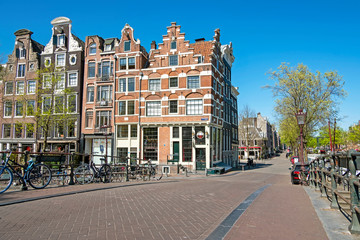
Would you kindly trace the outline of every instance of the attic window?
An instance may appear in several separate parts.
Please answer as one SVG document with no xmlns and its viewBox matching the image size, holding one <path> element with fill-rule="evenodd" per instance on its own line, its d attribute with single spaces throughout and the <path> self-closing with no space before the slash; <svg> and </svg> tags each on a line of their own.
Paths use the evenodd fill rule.
<svg viewBox="0 0 360 240">
<path fill-rule="evenodd" d="M 96 54 L 96 44 L 94 43 L 92 43 L 89 48 L 89 55 L 93 55 Z"/>
<path fill-rule="evenodd" d="M 106 44 L 105 47 L 105 51 L 111 51 L 112 47 L 112 45 L 110 44 Z"/>
<path fill-rule="evenodd" d="M 64 46 L 65 44 L 65 35 L 63 34 L 61 34 L 56 37 L 58 37 L 57 46 Z"/>
<path fill-rule="evenodd" d="M 125 41 L 124 44 L 124 51 L 130 51 L 131 49 L 131 42 L 129 41 Z"/>
<path fill-rule="evenodd" d="M 171 49 L 176 49 L 177 47 L 177 42 L 176 41 L 172 41 L 171 44 Z"/>
<path fill-rule="evenodd" d="M 26 54 L 26 49 L 25 48 L 21 48 L 20 51 L 20 59 L 21 59 L 25 58 Z"/>
</svg>

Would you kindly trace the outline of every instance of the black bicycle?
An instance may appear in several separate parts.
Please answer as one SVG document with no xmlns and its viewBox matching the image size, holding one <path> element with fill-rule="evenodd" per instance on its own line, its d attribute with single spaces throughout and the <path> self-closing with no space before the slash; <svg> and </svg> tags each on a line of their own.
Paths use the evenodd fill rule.
<svg viewBox="0 0 360 240">
<path fill-rule="evenodd" d="M 91 164 L 83 163 L 78 167 L 75 170 L 75 180 L 80 184 L 85 184 L 90 183 L 94 181 L 94 179 L 100 179 L 101 182 L 106 183 L 110 182 L 111 180 L 112 171 L 110 165 L 106 163 L 102 164 L 100 168 L 96 167 L 96 166 L 92 160 L 90 163 Z M 105 159 L 100 159 L 101 161 L 105 161 Z"/>
<path fill-rule="evenodd" d="M 7 152 L 7 156 L 1 167 L 0 165 L 0 194 L 4 192 L 9 189 L 13 181 L 14 177 L 14 173 L 19 177 L 19 181 L 23 184 L 24 188 L 26 188 L 27 183 L 35 189 L 41 189 L 46 187 L 50 183 L 52 176 L 51 170 L 47 165 L 39 163 L 40 164 L 36 164 L 35 160 L 30 159 L 27 164 L 22 165 L 10 159 L 12 151 L 8 150 Z M 17 168 L 24 169 L 24 173 L 22 174 L 14 169 Z M 11 162 L 11 165 L 8 163 Z"/>
</svg>

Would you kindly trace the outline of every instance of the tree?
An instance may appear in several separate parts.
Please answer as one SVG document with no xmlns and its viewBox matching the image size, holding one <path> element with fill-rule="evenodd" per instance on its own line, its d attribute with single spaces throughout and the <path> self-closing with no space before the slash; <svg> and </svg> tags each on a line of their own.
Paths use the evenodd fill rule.
<svg viewBox="0 0 360 240">
<path fill-rule="evenodd" d="M 41 151 L 45 151 L 47 146 L 48 138 L 52 136 L 51 132 L 53 131 L 53 135 L 60 138 L 64 137 L 65 131 L 74 124 L 73 117 L 71 113 L 75 111 L 74 107 L 70 104 L 76 97 L 72 90 L 68 88 L 65 88 L 65 70 L 62 68 L 57 68 L 52 65 L 50 66 L 39 70 L 38 73 L 37 106 L 35 115 L 37 134 L 39 134 L 43 140 Z"/>
<path fill-rule="evenodd" d="M 254 111 L 247 105 L 245 105 L 239 114 L 239 137 L 241 141 L 245 141 L 246 153 L 245 157 L 249 157 L 249 148 L 256 137 L 258 137 L 255 121 L 256 115 Z"/>
<path fill-rule="evenodd" d="M 347 95 L 346 91 L 343 89 L 344 83 L 342 77 L 335 71 L 330 71 L 323 74 L 318 71 L 314 73 L 305 65 L 299 64 L 295 67 L 291 67 L 286 63 L 282 63 L 277 71 L 269 72 L 270 79 L 274 81 L 274 85 L 268 85 L 263 87 L 272 90 L 275 101 L 275 111 L 279 114 L 280 126 L 280 132 L 283 134 L 294 134 L 291 138 L 288 136 L 289 141 L 297 138 L 299 131 L 295 115 L 301 108 L 308 114 L 304 126 L 304 139 L 322 126 L 326 124 L 328 119 L 336 116 L 338 110 L 337 108 L 339 101 Z M 290 131 L 289 126 L 292 126 L 297 131 Z"/>
<path fill-rule="evenodd" d="M 348 138 L 349 142 L 353 145 L 357 145 L 360 144 L 360 125 L 354 125 L 349 128 L 348 134 Z"/>
</svg>

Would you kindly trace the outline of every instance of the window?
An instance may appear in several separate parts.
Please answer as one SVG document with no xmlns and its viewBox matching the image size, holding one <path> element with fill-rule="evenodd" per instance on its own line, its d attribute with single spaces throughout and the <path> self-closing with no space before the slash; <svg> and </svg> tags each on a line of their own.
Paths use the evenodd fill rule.
<svg viewBox="0 0 360 240">
<path fill-rule="evenodd" d="M 64 96 L 55 96 L 54 99 L 54 113 L 63 113 L 64 111 Z"/>
<path fill-rule="evenodd" d="M 97 101 L 107 101 L 112 100 L 112 86 L 110 85 L 100 85 L 102 86 L 98 86 L 97 91 Z"/>
<path fill-rule="evenodd" d="M 179 112 L 178 111 L 178 101 L 176 100 L 172 100 L 170 101 L 169 102 L 169 112 L 170 114 L 175 113 Z"/>
<path fill-rule="evenodd" d="M 177 42 L 176 41 L 172 41 L 171 44 L 171 49 L 176 49 L 177 47 Z"/>
<path fill-rule="evenodd" d="M 128 125 L 118 125 L 117 132 L 117 137 L 120 138 L 127 138 L 128 136 Z"/>
<path fill-rule="evenodd" d="M 203 63 L 203 58 L 204 57 L 200 56 L 198 58 L 198 63 Z"/>
<path fill-rule="evenodd" d="M 49 75 L 44 75 L 43 78 L 43 88 L 51 88 L 52 83 L 51 79 L 53 78 Z"/>
<path fill-rule="evenodd" d="M 203 104 L 201 99 L 197 99 L 195 100 L 187 100 L 186 103 L 186 114 L 189 115 L 202 115 L 203 113 Z"/>
<path fill-rule="evenodd" d="M 103 77 L 108 77 L 113 74 L 111 74 L 113 70 L 112 69 L 112 64 L 113 66 L 112 61 L 110 65 L 110 61 L 103 61 L 101 65 L 101 71 L 100 75 Z"/>
<path fill-rule="evenodd" d="M 92 128 L 93 124 L 93 111 L 91 110 L 86 110 L 85 119 L 85 127 L 88 128 Z"/>
<path fill-rule="evenodd" d="M 148 160 L 149 159 L 156 161 L 158 160 L 158 128 L 154 127 L 156 128 L 144 128 L 143 130 L 144 134 L 143 143 L 143 151 L 144 159 Z"/>
<path fill-rule="evenodd" d="M 64 122 L 60 120 L 56 120 L 58 121 L 55 121 L 54 126 L 54 137 L 57 138 L 64 138 Z"/>
<path fill-rule="evenodd" d="M 153 101 L 151 102 L 147 102 L 146 105 L 146 115 L 149 116 L 161 116 L 161 101 Z"/>
<path fill-rule="evenodd" d="M 179 127 L 173 127 L 173 138 L 179 138 Z"/>
<path fill-rule="evenodd" d="M 76 73 L 69 73 L 68 78 L 68 86 L 70 87 L 77 86 L 77 82 L 78 80 L 77 78 L 78 74 Z"/>
<path fill-rule="evenodd" d="M 57 74 L 56 78 L 56 82 L 55 89 L 60 90 L 65 88 L 65 74 Z"/>
<path fill-rule="evenodd" d="M 169 80 L 169 86 L 170 88 L 174 88 L 178 87 L 178 78 L 176 77 L 171 77 Z"/>
<path fill-rule="evenodd" d="M 150 79 L 149 82 L 149 90 L 152 91 L 160 91 L 160 79 Z"/>
<path fill-rule="evenodd" d="M 98 128 L 105 125 L 110 126 L 111 122 L 111 111 L 97 111 L 96 114 L 96 120 L 95 127 Z"/>
<path fill-rule="evenodd" d="M 119 115 L 126 115 L 126 101 L 120 101 L 119 104 Z"/>
<path fill-rule="evenodd" d="M 131 92 L 135 91 L 135 78 L 128 78 L 128 91 Z"/>
<path fill-rule="evenodd" d="M 49 97 L 43 97 L 42 107 L 42 111 L 43 115 L 45 113 L 49 113 L 51 106 L 51 98 Z"/>
<path fill-rule="evenodd" d="M 4 116 L 7 117 L 11 117 L 12 115 L 12 102 L 5 102 L 4 105 Z"/>
<path fill-rule="evenodd" d="M 24 59 L 26 56 L 26 49 L 22 48 L 21 50 L 20 48 L 20 59 Z"/>
<path fill-rule="evenodd" d="M 126 92 L 126 78 L 123 78 L 119 79 L 119 91 L 122 92 Z"/>
<path fill-rule="evenodd" d="M 94 43 L 92 43 L 89 48 L 89 55 L 93 55 L 96 54 L 96 44 Z"/>
<path fill-rule="evenodd" d="M 131 42 L 129 41 L 125 41 L 124 44 L 124 51 L 130 51 L 131 49 Z"/>
<path fill-rule="evenodd" d="M 13 94 L 13 82 L 5 82 L 5 95 L 8 95 Z"/>
<path fill-rule="evenodd" d="M 65 54 L 57 54 L 56 57 L 56 66 L 65 66 Z"/>
<path fill-rule="evenodd" d="M 131 124 L 131 137 L 137 137 L 137 125 L 133 124 L 132 126 Z"/>
<path fill-rule="evenodd" d="M 23 116 L 23 102 L 19 101 L 16 101 L 15 104 L 15 116 L 19 117 L 22 116 Z"/>
<path fill-rule="evenodd" d="M 77 120 L 75 119 L 71 119 L 67 121 L 67 133 L 68 137 L 77 137 Z"/>
<path fill-rule="evenodd" d="M 172 66 L 178 65 L 178 56 L 176 55 L 172 55 L 170 56 L 169 57 L 169 65 Z"/>
<path fill-rule="evenodd" d="M 27 102 L 26 111 L 26 115 L 29 116 L 34 116 L 35 110 L 35 100 L 28 100 Z"/>
<path fill-rule="evenodd" d="M 133 57 L 129 58 L 128 59 L 128 69 L 135 69 L 135 58 Z"/>
<path fill-rule="evenodd" d="M 14 126 L 14 131 L 15 129 L 14 133 L 15 131 L 15 136 L 13 137 L 18 138 L 22 138 L 22 131 L 23 127 L 22 124 L 18 123 L 17 122 Z"/>
<path fill-rule="evenodd" d="M 20 81 L 16 82 L 16 93 L 17 95 L 24 94 L 24 81 Z"/>
<path fill-rule="evenodd" d="M 25 69 L 26 65 L 24 64 L 19 64 L 18 66 L 17 77 L 25 77 Z"/>
<path fill-rule="evenodd" d="M 51 58 L 45 58 L 44 62 L 45 66 L 45 67 L 49 67 L 51 63 Z"/>
<path fill-rule="evenodd" d="M 200 85 L 199 76 L 188 76 L 187 79 L 187 85 L 189 89 L 198 88 L 200 88 Z"/>
<path fill-rule="evenodd" d="M 88 65 L 88 77 L 91 78 L 95 77 L 95 62 L 89 62 Z"/>
<path fill-rule="evenodd" d="M 27 123 L 25 126 L 25 138 L 34 138 L 34 124 L 30 123 Z"/>
<path fill-rule="evenodd" d="M 3 138 L 10 138 L 11 136 L 11 124 L 3 124 Z"/>
<path fill-rule="evenodd" d="M 127 59 L 125 58 L 120 58 L 120 70 L 124 70 L 127 69 L 126 63 Z"/>
<path fill-rule="evenodd" d="M 87 89 L 87 102 L 94 102 L 94 86 L 88 86 Z"/>
<path fill-rule="evenodd" d="M 128 155 L 128 148 L 117 148 L 117 157 L 122 158 L 117 161 L 123 162 L 127 162 L 127 159 L 125 159 Z"/>
<path fill-rule="evenodd" d="M 135 102 L 133 101 L 128 101 L 127 104 L 128 104 L 127 109 L 127 114 L 130 115 L 134 115 L 135 113 Z"/>
<path fill-rule="evenodd" d="M 77 111 L 77 102 L 76 95 L 71 95 L 67 97 L 69 98 L 67 100 L 68 104 L 68 113 L 76 113 Z"/>
<path fill-rule="evenodd" d="M 105 47 L 105 51 L 111 51 L 112 47 L 112 45 L 110 44 L 106 44 Z"/>
<path fill-rule="evenodd" d="M 36 81 L 32 80 L 29 80 L 27 83 L 27 93 L 30 94 L 34 94 L 36 91 Z"/>
<path fill-rule="evenodd" d="M 64 46 L 65 44 L 65 35 L 63 34 L 56 36 L 58 37 L 57 46 Z"/>
</svg>

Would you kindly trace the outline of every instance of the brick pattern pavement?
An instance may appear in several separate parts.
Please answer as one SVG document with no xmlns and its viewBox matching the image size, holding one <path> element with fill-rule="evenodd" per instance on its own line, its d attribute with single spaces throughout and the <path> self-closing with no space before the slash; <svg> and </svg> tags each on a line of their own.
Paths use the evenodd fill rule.
<svg viewBox="0 0 360 240">
<path fill-rule="evenodd" d="M 7 193 L 0 196 L 0 201 L 7 201 L 30 196 L 42 195 L 71 190 L 93 189 L 103 186 L 127 186 L 103 190 L 99 190 L 0 207 L 0 239 L 12 240 L 17 239 L 121 239 L 127 240 L 140 239 L 150 240 L 204 239 L 242 202 L 253 192 L 263 186 L 270 183 L 275 184 L 284 182 L 285 186 L 266 189 L 263 194 L 277 190 L 274 194 L 283 193 L 274 202 L 285 196 L 284 192 L 278 190 L 282 187 L 292 187 L 288 179 L 279 179 L 273 174 L 262 174 L 260 168 L 244 172 L 234 172 L 221 176 L 213 176 L 206 178 L 182 178 L 142 184 L 132 183 L 119 183 L 77 186 L 58 188 L 52 188 L 36 191 Z M 255 222 L 263 216 L 265 221 L 274 222 L 279 215 L 281 217 L 286 214 L 279 214 L 282 206 L 288 204 L 288 201 L 281 202 L 281 205 L 271 204 L 271 197 L 275 195 L 270 194 L 255 206 L 265 211 L 252 211 Z M 260 228 L 249 221 L 242 222 L 243 215 L 236 224 L 237 232 L 230 232 L 231 239 L 238 239 L 238 232 L 249 231 L 250 227 L 255 226 L 254 231 L 272 231 L 268 228 Z M 316 217 L 310 214 L 308 218 L 301 218 L 296 221 L 305 221 Z M 251 216 L 252 204 L 247 212 L 246 218 Z M 310 227 L 322 229 L 317 222 Z M 274 167 L 270 164 L 263 169 Z M 301 192 L 300 188 L 296 188 L 295 192 Z M 279 224 L 284 224 L 281 220 Z"/>
</svg>

